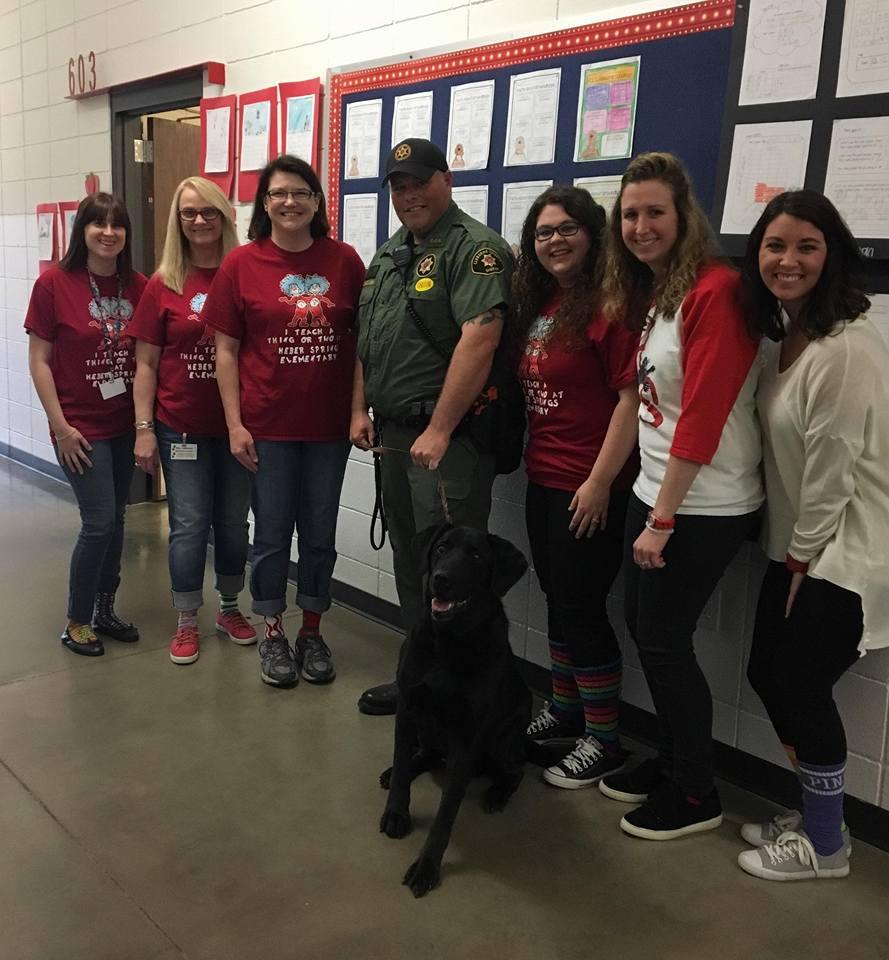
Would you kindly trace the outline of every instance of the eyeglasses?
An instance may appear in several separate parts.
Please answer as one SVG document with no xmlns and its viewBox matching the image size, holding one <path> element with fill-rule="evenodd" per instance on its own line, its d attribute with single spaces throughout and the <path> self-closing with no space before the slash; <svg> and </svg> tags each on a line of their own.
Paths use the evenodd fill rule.
<svg viewBox="0 0 889 960">
<path fill-rule="evenodd" d="M 205 207 L 200 209 L 190 208 L 184 208 L 179 210 L 179 218 L 187 222 L 196 221 L 198 214 L 207 222 L 216 220 L 220 216 L 220 211 L 214 207 Z"/>
<path fill-rule="evenodd" d="M 579 223 L 572 221 L 567 221 L 555 227 L 549 226 L 544 226 L 536 228 L 534 232 L 534 236 L 537 241 L 547 241 L 551 239 L 555 233 L 562 237 L 570 237 L 575 235 L 580 231 L 581 227 Z"/>
<path fill-rule="evenodd" d="M 275 202 L 285 202 L 289 197 L 297 201 L 307 201 L 313 198 L 317 193 L 307 188 L 298 188 L 293 190 L 279 189 L 268 190 L 266 196 L 269 200 Z"/>
</svg>

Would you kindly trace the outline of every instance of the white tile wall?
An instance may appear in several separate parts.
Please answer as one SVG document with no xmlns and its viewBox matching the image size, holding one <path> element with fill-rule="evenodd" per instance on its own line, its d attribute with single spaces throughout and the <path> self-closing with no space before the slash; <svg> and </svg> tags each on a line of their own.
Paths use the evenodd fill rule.
<svg viewBox="0 0 889 960">
<path fill-rule="evenodd" d="M 228 82 L 223 92 L 239 92 L 324 73 L 327 68 L 515 35 L 530 34 L 667 6 L 666 0 L 418 0 L 409 6 L 390 0 L 332 0 L 319 6 L 296 0 L 223 0 L 219 5 L 187 0 L 0 0 L 0 441 L 53 463 L 44 417 L 27 374 L 27 339 L 21 327 L 37 266 L 34 203 L 81 197 L 85 173 L 95 170 L 105 188 L 111 187 L 108 95 L 77 102 L 65 101 L 68 57 L 92 49 L 98 53 L 102 85 L 114 85 L 213 58 L 226 61 Z M 753 548 L 745 548 L 730 568 L 706 612 L 697 641 L 701 662 L 715 695 L 714 730 L 718 739 L 783 765 L 785 758 L 760 703 L 743 676 L 762 562 Z M 838 686 L 838 701 L 847 721 L 850 747 L 849 780 L 851 793 L 889 809 L 889 650 L 861 659 Z M 356 451 L 347 466 L 338 529 L 338 577 L 368 593 L 397 603 L 390 546 L 378 552 L 370 548 L 368 535 L 373 499 L 371 458 Z M 545 603 L 535 577 L 529 573 L 505 598 L 514 650 L 534 663 L 548 666 Z M 491 528 L 528 550 L 523 518 L 525 478 L 519 473 L 495 482 Z M 624 698 L 649 710 L 652 703 L 632 643 L 626 641 L 618 585 L 608 607 L 625 652 Z M 239 207 L 239 229 L 245 231 L 250 211 Z"/>
</svg>

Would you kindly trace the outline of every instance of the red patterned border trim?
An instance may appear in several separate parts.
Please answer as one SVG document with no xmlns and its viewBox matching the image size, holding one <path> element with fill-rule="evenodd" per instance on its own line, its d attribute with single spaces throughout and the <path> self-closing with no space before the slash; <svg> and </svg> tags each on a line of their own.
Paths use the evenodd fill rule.
<svg viewBox="0 0 889 960">
<path fill-rule="evenodd" d="M 338 233 L 339 170 L 342 139 L 342 98 L 349 94 L 415 83 L 422 80 L 467 74 L 486 69 L 523 64 L 556 56 L 588 52 L 621 46 L 629 42 L 639 43 L 732 27 L 735 16 L 735 4 L 729 0 L 703 0 L 690 5 L 457 51 L 416 60 L 401 61 L 393 64 L 331 75 L 329 92 L 328 173 L 327 207 L 332 233 Z"/>
</svg>

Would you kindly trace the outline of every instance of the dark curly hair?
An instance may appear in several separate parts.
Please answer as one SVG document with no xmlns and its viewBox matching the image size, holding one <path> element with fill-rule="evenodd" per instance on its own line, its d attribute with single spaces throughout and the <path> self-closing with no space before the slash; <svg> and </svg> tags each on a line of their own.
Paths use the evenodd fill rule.
<svg viewBox="0 0 889 960">
<path fill-rule="evenodd" d="M 310 234 L 313 239 L 329 235 L 329 224 L 326 208 L 326 202 L 321 182 L 311 165 L 302 159 L 283 153 L 267 164 L 260 174 L 251 219 L 248 230 L 248 239 L 255 240 L 271 236 L 271 220 L 265 208 L 266 195 L 272 175 L 277 172 L 294 175 L 302 178 L 319 199 L 319 205 L 310 224 Z"/>
<path fill-rule="evenodd" d="M 759 253 L 768 225 L 782 214 L 810 223 L 823 234 L 827 251 L 822 273 L 803 306 L 798 317 L 798 326 L 810 342 L 832 334 L 837 326 L 850 322 L 870 308 L 870 301 L 863 291 L 863 259 L 853 235 L 832 202 L 817 191 L 805 189 L 781 193 L 768 203 L 749 236 L 743 269 L 744 286 L 748 304 L 747 314 L 752 333 L 767 336 L 774 340 L 781 340 L 785 335 L 781 302 L 767 289 L 759 268 Z"/>
<path fill-rule="evenodd" d="M 582 342 L 584 333 L 593 315 L 597 300 L 595 274 L 606 217 L 604 209 L 596 203 L 587 191 L 573 186 L 556 185 L 547 189 L 534 201 L 523 224 L 517 263 L 512 282 L 512 310 L 514 334 L 517 340 L 523 339 L 539 313 L 540 309 L 558 287 L 557 281 L 541 264 L 536 254 L 535 231 L 540 213 L 548 205 L 560 205 L 569 216 L 587 230 L 591 243 L 575 285 L 564 292 L 556 317 L 555 335 L 568 347 L 578 347 Z"/>
</svg>

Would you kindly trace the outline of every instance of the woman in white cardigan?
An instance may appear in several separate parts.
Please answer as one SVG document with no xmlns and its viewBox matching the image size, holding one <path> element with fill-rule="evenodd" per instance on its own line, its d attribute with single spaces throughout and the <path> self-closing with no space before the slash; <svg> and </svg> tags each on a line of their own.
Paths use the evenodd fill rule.
<svg viewBox="0 0 889 960">
<path fill-rule="evenodd" d="M 753 327 L 768 338 L 757 403 L 763 429 L 767 509 L 763 544 L 770 561 L 760 593 L 748 674 L 799 777 L 803 797 L 802 814 L 792 811 L 766 824 L 744 824 L 741 835 L 756 848 L 739 856 L 744 871 L 764 879 L 785 880 L 843 877 L 849 873 L 849 836 L 842 819 L 847 741 L 831 690 L 842 675 L 866 650 L 889 645 L 889 405 L 885 385 L 889 361 L 889 348 L 865 314 L 870 304 L 860 284 L 861 260 L 857 244 L 833 204 L 818 192 L 804 190 L 780 194 L 767 205 L 748 241 L 745 271 Z"/>
</svg>

